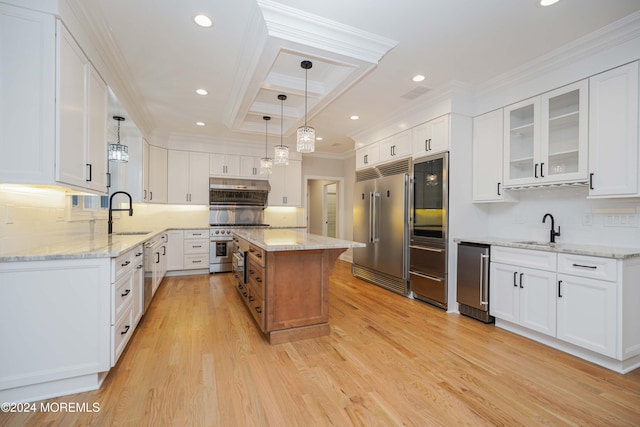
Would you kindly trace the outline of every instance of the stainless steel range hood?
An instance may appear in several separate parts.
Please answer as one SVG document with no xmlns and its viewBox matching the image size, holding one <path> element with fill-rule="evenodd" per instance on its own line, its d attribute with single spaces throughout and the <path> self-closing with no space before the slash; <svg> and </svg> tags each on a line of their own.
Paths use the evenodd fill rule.
<svg viewBox="0 0 640 427">
<path fill-rule="evenodd" d="M 244 206 L 267 207 L 268 194 L 271 188 L 269 182 L 265 180 L 235 179 L 227 178 L 215 178 L 211 177 L 209 185 L 210 189 L 210 206 Z"/>
</svg>

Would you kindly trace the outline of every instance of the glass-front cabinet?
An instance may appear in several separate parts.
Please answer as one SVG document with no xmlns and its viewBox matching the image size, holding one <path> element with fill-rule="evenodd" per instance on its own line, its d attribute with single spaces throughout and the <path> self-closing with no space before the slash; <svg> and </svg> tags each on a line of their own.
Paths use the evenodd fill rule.
<svg viewBox="0 0 640 427">
<path fill-rule="evenodd" d="M 504 108 L 504 124 L 505 148 L 504 167 L 505 187 L 533 186 L 546 184 L 587 182 L 587 132 L 588 102 L 587 95 L 588 81 L 582 81 L 512 105 Z"/>
</svg>

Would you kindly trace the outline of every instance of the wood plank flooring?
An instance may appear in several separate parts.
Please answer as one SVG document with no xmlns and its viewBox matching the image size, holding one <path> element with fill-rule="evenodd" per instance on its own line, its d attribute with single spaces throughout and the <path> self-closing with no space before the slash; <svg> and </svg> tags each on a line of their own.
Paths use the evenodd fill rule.
<svg viewBox="0 0 640 427">
<path fill-rule="evenodd" d="M 166 278 L 129 345 L 100 390 L 52 399 L 48 402 L 99 402 L 100 413 L 77 413 L 0 414 L 0 426 L 400 426 L 533 426 L 540 425 L 599 426 L 640 426 L 640 369 L 623 376 L 491 326 L 399 296 L 352 277 L 349 264 L 338 260 L 330 285 L 330 336 L 271 346 L 260 334 L 236 292 L 230 274 Z"/>
</svg>

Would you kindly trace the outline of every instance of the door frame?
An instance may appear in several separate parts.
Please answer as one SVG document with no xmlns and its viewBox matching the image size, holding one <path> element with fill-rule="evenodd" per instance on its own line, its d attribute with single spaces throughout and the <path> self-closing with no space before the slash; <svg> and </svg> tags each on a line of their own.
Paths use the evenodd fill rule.
<svg viewBox="0 0 640 427">
<path fill-rule="evenodd" d="M 336 237 L 340 239 L 344 239 L 344 228 L 343 213 L 342 211 L 344 207 L 344 178 L 342 177 L 311 175 L 305 175 L 303 179 L 303 189 L 304 193 L 303 200 L 305 213 L 304 218 L 304 226 L 308 228 L 309 208 L 308 204 L 309 196 L 308 187 L 309 189 L 309 181 L 314 181 L 318 180 L 323 181 L 335 181 L 337 184 L 336 194 L 337 192 L 336 223 Z M 326 202 L 323 197 L 323 210 L 324 212 Z"/>
</svg>

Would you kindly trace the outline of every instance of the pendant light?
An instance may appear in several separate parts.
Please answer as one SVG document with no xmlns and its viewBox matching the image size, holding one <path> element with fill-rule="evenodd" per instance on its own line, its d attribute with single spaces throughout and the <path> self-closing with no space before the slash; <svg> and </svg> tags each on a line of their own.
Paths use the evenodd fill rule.
<svg viewBox="0 0 640 427">
<path fill-rule="evenodd" d="M 274 165 L 289 165 L 289 151 L 288 147 L 283 145 L 283 123 L 284 119 L 283 112 L 283 104 L 287 97 L 285 94 L 281 94 L 277 96 L 281 103 L 281 120 L 280 141 L 280 145 L 275 147 L 274 156 Z"/>
<path fill-rule="evenodd" d="M 118 122 L 117 127 L 117 144 L 109 144 L 108 149 L 108 160 L 118 162 L 128 162 L 129 158 L 128 147 L 120 144 L 120 123 L 126 119 L 120 116 L 113 116 L 113 119 Z"/>
<path fill-rule="evenodd" d="M 268 128 L 268 121 L 272 118 L 269 116 L 262 116 L 265 121 L 265 157 L 260 159 L 260 175 L 271 175 L 272 171 L 273 160 L 267 156 L 267 150 L 268 132 L 267 134 Z"/>
<path fill-rule="evenodd" d="M 308 69 L 312 68 L 312 62 L 307 60 L 301 62 L 301 66 L 305 71 L 305 121 L 304 126 L 299 127 L 297 130 L 297 151 L 303 153 L 310 153 L 315 151 L 315 131 L 313 127 L 307 126 L 307 91 Z"/>
</svg>

